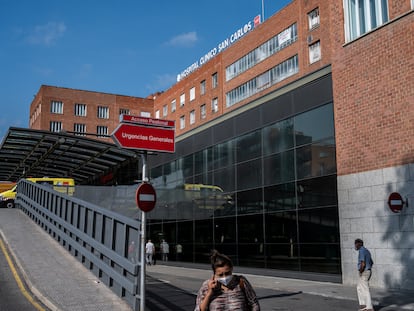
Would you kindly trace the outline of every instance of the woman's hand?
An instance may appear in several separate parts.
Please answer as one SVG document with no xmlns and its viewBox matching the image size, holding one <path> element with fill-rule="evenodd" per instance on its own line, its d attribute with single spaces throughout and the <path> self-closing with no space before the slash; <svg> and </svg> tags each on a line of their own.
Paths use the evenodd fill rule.
<svg viewBox="0 0 414 311">
<path fill-rule="evenodd" d="M 219 285 L 217 280 L 215 279 L 214 274 L 210 280 L 209 278 L 208 285 L 208 292 L 214 293 L 213 292 L 216 288 L 217 290 L 218 285 Z"/>
<path fill-rule="evenodd" d="M 202 301 L 200 305 L 200 309 L 201 311 L 208 310 L 208 307 L 210 303 L 210 300 L 214 292 L 219 284 L 218 283 L 213 274 L 212 278 L 209 279 L 208 284 L 208 289 L 206 295 Z"/>
</svg>

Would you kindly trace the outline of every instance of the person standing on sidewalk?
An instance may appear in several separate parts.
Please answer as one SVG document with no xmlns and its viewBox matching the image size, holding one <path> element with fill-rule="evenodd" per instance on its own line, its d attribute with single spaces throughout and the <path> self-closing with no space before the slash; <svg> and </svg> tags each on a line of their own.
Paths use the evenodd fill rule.
<svg viewBox="0 0 414 311">
<path fill-rule="evenodd" d="M 169 244 L 163 239 L 161 244 L 160 247 L 161 252 L 162 256 L 162 261 L 168 261 L 169 249 Z"/>
<path fill-rule="evenodd" d="M 205 281 L 203 283 L 197 294 L 195 311 L 203 311 L 207 310 L 214 311 L 230 310 L 251 311 L 260 311 L 260 306 L 254 289 L 244 276 L 232 274 L 233 268 L 233 263 L 229 257 L 214 250 L 211 256 L 211 261 L 213 273 L 212 277 Z"/>
<path fill-rule="evenodd" d="M 149 239 L 146 244 L 145 247 L 146 257 L 146 261 L 148 265 L 152 265 L 151 264 L 153 261 L 153 256 L 155 252 L 155 247 L 153 243 L 152 243 L 150 239 Z"/>
<path fill-rule="evenodd" d="M 360 307 L 360 311 L 374 311 L 373 307 L 371 297 L 369 286 L 369 281 L 373 272 L 371 270 L 373 265 L 373 261 L 371 257 L 371 254 L 368 249 L 363 246 L 363 239 L 355 239 L 355 248 L 358 252 L 358 263 L 357 265 L 359 276 L 357 287 L 357 293 Z"/>
</svg>

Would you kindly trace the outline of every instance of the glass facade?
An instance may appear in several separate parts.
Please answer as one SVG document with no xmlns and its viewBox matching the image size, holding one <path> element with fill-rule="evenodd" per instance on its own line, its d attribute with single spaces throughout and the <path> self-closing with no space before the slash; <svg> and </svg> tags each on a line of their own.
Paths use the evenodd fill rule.
<svg viewBox="0 0 414 311">
<path fill-rule="evenodd" d="M 148 214 L 148 237 L 157 242 L 164 238 L 173 246 L 179 243 L 184 247 L 180 260 L 206 263 L 211 249 L 217 249 L 231 256 L 236 265 L 267 268 L 328 273 L 340 273 L 340 257 L 336 175 L 336 163 L 334 131 L 333 104 L 328 103 L 295 115 L 244 133 L 167 162 L 152 167 L 150 171 L 151 180 L 157 191 L 157 207 Z"/>
</svg>

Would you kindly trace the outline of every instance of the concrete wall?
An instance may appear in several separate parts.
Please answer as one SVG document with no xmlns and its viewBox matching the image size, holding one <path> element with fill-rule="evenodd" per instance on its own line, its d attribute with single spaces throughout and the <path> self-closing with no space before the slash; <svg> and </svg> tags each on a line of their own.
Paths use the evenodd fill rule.
<svg viewBox="0 0 414 311">
<path fill-rule="evenodd" d="M 357 253 L 354 249 L 354 239 L 362 238 L 366 247 L 371 251 L 374 262 L 373 275 L 371 281 L 372 287 L 414 289 L 414 196 L 414 163 L 347 175 L 338 176 L 338 196 L 343 278 L 343 283 L 349 285 L 357 283 Z M 388 197 L 391 192 L 399 192 L 404 199 L 408 198 L 409 205 L 404 207 L 400 213 L 393 213 L 388 206 Z"/>
</svg>

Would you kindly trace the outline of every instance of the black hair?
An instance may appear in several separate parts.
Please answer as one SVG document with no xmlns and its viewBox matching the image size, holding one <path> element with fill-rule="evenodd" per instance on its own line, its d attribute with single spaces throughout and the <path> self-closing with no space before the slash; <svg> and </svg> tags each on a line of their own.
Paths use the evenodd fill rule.
<svg viewBox="0 0 414 311">
<path fill-rule="evenodd" d="M 355 240 L 355 244 L 357 243 L 361 243 L 359 244 L 363 245 L 363 240 L 358 238 L 358 239 Z"/>
<path fill-rule="evenodd" d="M 227 256 L 218 252 L 217 250 L 213 250 L 210 258 L 213 271 L 215 272 L 217 267 L 218 268 L 221 267 L 228 266 L 231 268 L 233 268 L 233 264 L 231 259 Z"/>
</svg>

